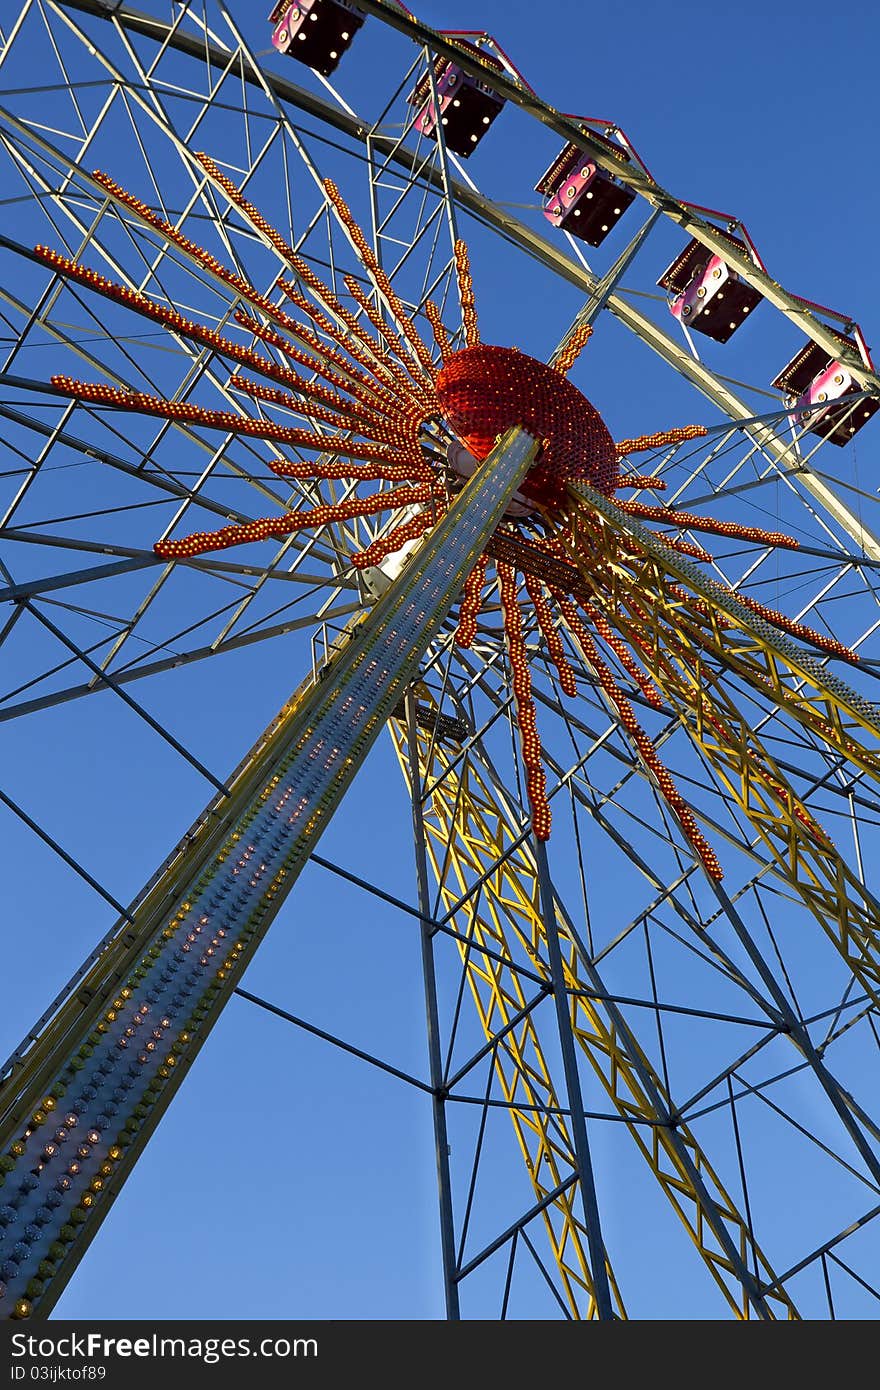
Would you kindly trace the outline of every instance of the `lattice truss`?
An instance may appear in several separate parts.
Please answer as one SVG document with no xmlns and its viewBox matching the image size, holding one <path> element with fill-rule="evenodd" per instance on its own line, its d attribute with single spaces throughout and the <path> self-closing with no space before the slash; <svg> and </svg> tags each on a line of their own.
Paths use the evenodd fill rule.
<svg viewBox="0 0 880 1390">
<path fill-rule="evenodd" d="M 602 488 L 533 497 L 530 516 L 513 520 L 426 659 L 418 760 L 430 864 L 439 882 L 432 915 L 459 935 L 449 946 L 442 987 L 455 1126 L 459 1273 L 498 1313 L 523 1316 L 536 1297 L 567 1316 L 594 1316 L 593 1279 L 548 998 L 545 923 L 526 834 L 545 809 L 556 812 L 551 857 L 560 897 L 557 913 L 587 1110 L 608 1137 L 596 1177 L 604 1207 L 608 1268 L 616 1312 L 651 1306 L 637 1268 L 619 1267 L 614 1228 L 640 1229 L 662 1269 L 682 1229 L 682 1268 L 706 1268 L 706 1308 L 745 1317 L 871 1307 L 879 1168 L 872 1096 L 877 1071 L 877 907 L 869 879 L 876 833 L 877 720 L 868 639 L 876 626 L 875 560 L 805 500 L 798 473 L 817 441 L 803 441 L 795 470 L 765 436 L 782 418 L 751 430 L 711 423 L 706 439 L 659 435 L 638 461 L 640 489 L 629 502 Z M 286 668 L 318 672 L 329 641 L 394 579 L 403 543 L 415 543 L 458 485 L 446 466 L 452 434 L 435 395 L 437 371 L 459 349 L 477 346 L 472 283 L 461 238 L 462 187 L 475 211 L 492 209 L 475 184 L 439 145 L 413 132 L 407 96 L 424 56 L 377 103 L 365 146 L 299 109 L 259 77 L 253 44 L 225 7 L 182 12 L 156 40 L 59 4 L 26 4 L 3 50 L 0 136 L 5 150 L 2 720 L 10 721 L 110 689 L 192 770 L 219 784 L 190 735 L 130 686 L 143 678 L 283 637 Z M 412 406 L 414 430 L 381 435 L 383 391 Z M 558 367 L 575 382 L 600 335 L 576 364 L 589 333 L 571 334 Z M 46 57 L 44 89 L 18 90 L 16 74 L 36 48 Z M 10 791 L 10 816 L 25 816 L 39 835 L 42 808 Z M 805 1214 L 797 1247 L 778 1203 L 798 1201 Z M 510 1175 L 510 1210 L 485 1200 L 501 1172 Z M 617 1170 L 628 1174 L 626 1212 L 610 1197 Z M 855 697 L 825 678 L 841 668 L 865 696 Z M 401 725 L 394 736 L 409 776 L 409 749 Z M 217 532 L 239 550 L 204 544 Z M 539 729 L 539 757 L 523 730 Z"/>
</svg>

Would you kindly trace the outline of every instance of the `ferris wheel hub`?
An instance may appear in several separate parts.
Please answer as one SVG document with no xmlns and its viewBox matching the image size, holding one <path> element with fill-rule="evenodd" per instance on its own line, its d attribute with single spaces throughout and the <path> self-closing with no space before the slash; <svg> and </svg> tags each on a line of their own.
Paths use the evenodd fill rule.
<svg viewBox="0 0 880 1390">
<path fill-rule="evenodd" d="M 618 476 L 618 451 L 599 413 L 579 389 L 554 368 L 513 348 L 478 343 L 450 356 L 437 376 L 436 389 L 446 420 L 478 462 L 487 457 L 499 435 L 517 423 L 545 442 L 541 455 L 521 485 L 521 492 L 536 502 L 556 506 L 564 501 L 567 483 L 584 479 L 604 495 L 612 495 Z"/>
</svg>

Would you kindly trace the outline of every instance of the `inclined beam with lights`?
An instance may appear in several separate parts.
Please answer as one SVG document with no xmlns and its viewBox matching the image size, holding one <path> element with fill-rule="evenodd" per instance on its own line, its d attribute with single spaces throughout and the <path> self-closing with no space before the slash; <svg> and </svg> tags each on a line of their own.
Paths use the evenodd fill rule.
<svg viewBox="0 0 880 1390">
<path fill-rule="evenodd" d="M 406 569 L 304 699 L 284 745 L 263 770 L 259 793 L 227 813 L 228 834 L 214 860 L 191 881 L 179 874 L 179 900 L 121 986 L 108 994 L 97 1021 L 68 1035 L 54 1060 L 54 1075 L 36 1104 L 8 1117 L 0 1143 L 4 1181 L 0 1193 L 0 1312 L 17 1318 L 48 1312 L 131 1168 L 143 1138 L 165 1108 L 371 746 L 418 669 L 420 659 L 448 613 L 473 565 L 540 448 L 525 431 L 512 431 L 467 486 Z"/>
</svg>

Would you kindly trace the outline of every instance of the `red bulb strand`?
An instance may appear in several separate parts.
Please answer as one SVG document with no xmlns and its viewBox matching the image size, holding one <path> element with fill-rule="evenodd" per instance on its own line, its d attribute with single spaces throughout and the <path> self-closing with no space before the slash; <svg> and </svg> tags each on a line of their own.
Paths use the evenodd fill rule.
<svg viewBox="0 0 880 1390">
<path fill-rule="evenodd" d="M 232 373 L 227 385 L 258 399 L 275 403 L 303 414 L 303 402 L 317 401 L 340 416 L 345 416 L 353 423 L 373 423 L 386 421 L 389 417 L 375 412 L 367 405 L 354 404 L 338 393 L 291 371 L 289 375 L 298 381 L 294 394 L 274 387 L 268 387 L 240 373 Z"/>
<path fill-rule="evenodd" d="M 604 615 L 588 602 L 581 600 L 580 607 L 604 643 L 614 652 L 621 664 L 638 687 L 644 697 L 653 708 L 660 710 L 664 708 L 664 701 L 659 691 L 639 665 L 629 648 L 617 635 Z"/>
<path fill-rule="evenodd" d="M 480 343 L 480 335 L 467 245 L 463 240 L 457 239 L 454 244 L 454 255 L 461 307 L 466 346 L 473 347 Z"/>
<path fill-rule="evenodd" d="M 430 353 L 380 265 L 364 234 L 341 195 L 337 186 L 333 180 L 325 179 L 323 183 L 327 195 L 347 229 L 362 262 L 369 271 L 374 282 L 384 298 L 404 337 L 412 348 L 418 361 L 429 378 L 433 379 L 434 368 Z"/>
<path fill-rule="evenodd" d="M 391 372 L 393 365 L 388 359 L 381 342 L 367 333 L 360 322 L 340 300 L 334 295 L 317 274 L 301 256 L 293 253 L 291 263 L 299 278 L 313 293 L 345 326 L 351 335 L 361 343 L 377 364 L 381 364 L 386 371 Z M 282 277 L 277 282 L 279 288 L 286 293 L 290 281 Z"/>
<path fill-rule="evenodd" d="M 677 584 L 670 583 L 667 587 L 667 592 L 669 596 L 675 599 L 685 607 L 705 617 L 711 616 L 713 609 L 707 601 L 698 597 L 683 587 Z M 739 593 L 735 597 L 740 598 Z"/>
<path fill-rule="evenodd" d="M 222 281 L 237 294 L 269 314 L 274 315 L 276 311 L 268 299 L 258 293 L 251 283 L 232 271 L 198 243 L 194 242 L 156 213 L 145 203 L 130 193 L 109 176 L 101 171 L 93 171 L 93 178 L 117 201 L 128 207 L 169 241 Z"/>
<path fill-rule="evenodd" d="M 575 697 L 577 693 L 576 679 L 572 668 L 565 655 L 563 644 L 553 619 L 552 613 L 543 592 L 540 581 L 526 571 L 523 576 L 526 590 L 532 602 L 539 628 L 546 643 L 550 658 L 556 669 L 561 689 L 568 697 Z"/>
<path fill-rule="evenodd" d="M 363 410 L 358 413 L 342 401 L 341 414 L 300 400 L 298 396 L 233 375 L 228 385 L 239 387 L 254 398 L 276 404 L 305 417 L 351 431 L 371 442 L 389 444 L 408 452 L 413 448 L 413 432 L 407 421 L 391 421 L 387 417 Z"/>
<path fill-rule="evenodd" d="M 353 409 L 337 392 L 329 391 L 314 382 L 306 383 L 301 375 L 289 368 L 278 364 L 169 308 L 154 303 L 145 296 L 78 264 L 47 247 L 36 246 L 35 255 L 54 270 L 129 308 L 174 332 L 204 345 L 280 384 L 308 393 L 332 407 Z M 411 413 L 401 410 L 396 401 L 378 402 L 369 382 L 364 389 L 347 381 L 336 371 L 291 344 L 274 330 L 241 310 L 235 316 L 239 324 L 335 386 L 341 388 L 361 404 L 362 413 L 388 413 L 390 419 L 406 419 L 406 445 L 412 448 L 417 428 L 411 421 Z"/>
<path fill-rule="evenodd" d="M 789 789 L 779 782 L 763 768 L 762 779 L 782 805 L 818 840 L 825 845 L 830 844 L 830 838 Z M 704 671 L 699 684 L 693 693 L 699 721 L 712 727 L 723 746 L 731 747 L 738 742 L 728 724 L 722 719 L 719 709 L 710 702 Z M 674 650 L 677 660 L 693 671 L 696 664 L 692 654 L 669 633 L 665 644 L 667 651 Z M 675 586 L 670 586 L 671 593 L 692 608 L 697 606 L 705 616 L 709 614 L 709 605 Z M 675 679 L 665 652 L 658 651 L 653 654 L 660 665 Z M 637 620 L 646 622 L 648 616 L 638 604 L 631 600 L 630 605 Z M 645 650 L 645 644 L 634 629 L 628 635 L 631 642 Z M 711 648 L 704 647 L 710 659 L 713 655 Z M 756 767 L 764 757 L 760 753 L 756 759 Z M 834 739 L 830 728 L 827 733 Z"/>
<path fill-rule="evenodd" d="M 678 527 L 702 531 L 728 538 L 737 539 L 778 548 L 799 549 L 799 542 L 786 534 L 703 517 L 688 513 L 650 506 L 633 500 L 618 500 L 617 506 L 629 515 Z"/>
<path fill-rule="evenodd" d="M 543 766 L 541 745 L 537 727 L 528 658 L 522 628 L 522 616 L 518 600 L 515 572 L 509 565 L 496 561 L 505 632 L 511 667 L 513 693 L 516 706 L 523 762 L 526 774 L 526 789 L 531 810 L 533 831 L 538 840 L 548 840 L 550 833 L 552 816 L 546 789 L 546 777 Z"/>
<path fill-rule="evenodd" d="M 245 197 L 231 179 L 223 173 L 212 158 L 206 152 L 197 152 L 195 157 L 210 176 L 223 189 L 231 203 L 238 208 L 251 223 L 266 239 L 284 260 L 293 265 L 297 259 L 296 254 L 275 228 L 261 213 L 258 208 Z"/>
<path fill-rule="evenodd" d="M 233 374 L 226 385 L 244 392 L 252 398 L 280 406 L 289 412 L 303 417 L 309 421 L 329 424 L 339 429 L 347 429 L 372 440 L 389 442 L 392 431 L 376 417 L 376 424 L 365 414 L 356 412 L 343 401 L 340 410 L 331 409 L 315 403 L 316 399 L 311 392 L 293 394 L 276 387 L 270 387 Z"/>
<path fill-rule="evenodd" d="M 385 558 L 410 540 L 418 538 L 435 524 L 435 512 L 433 508 L 427 508 L 411 519 L 393 528 L 384 536 L 376 540 L 364 550 L 352 556 L 352 563 L 355 568 L 362 569 L 377 565 Z"/>
<path fill-rule="evenodd" d="M 831 843 L 830 837 L 796 797 L 792 791 L 765 773 L 764 779 L 782 806 L 824 846 L 828 847 Z"/>
<path fill-rule="evenodd" d="M 225 527 L 209 533 L 199 532 L 179 539 L 158 541 L 154 546 L 155 553 L 164 559 L 183 559 L 209 552 L 266 539 L 279 539 L 304 529 L 314 528 L 424 502 L 431 498 L 432 490 L 430 484 L 416 487 L 391 489 L 361 498 L 350 498 L 341 502 L 292 511 L 281 516 Z"/>
<path fill-rule="evenodd" d="M 652 475 L 642 475 L 634 473 L 629 473 L 621 476 L 614 486 L 614 490 L 627 489 L 646 489 L 658 491 L 666 491 L 667 483 L 660 478 Z"/>
<path fill-rule="evenodd" d="M 305 449 L 331 453 L 351 458 L 405 465 L 409 463 L 406 455 L 399 450 L 378 445 L 354 446 L 343 436 L 320 434 L 298 428 L 277 425 L 231 412 L 212 410 L 190 402 L 172 401 L 138 392 L 116 389 L 97 383 L 86 383 L 61 374 L 50 378 L 55 389 L 74 398 L 110 408 L 120 409 L 220 430 L 234 434 L 270 440 Z"/>
<path fill-rule="evenodd" d="M 477 630 L 477 622 L 481 608 L 487 565 L 487 557 L 484 552 L 466 578 L 463 590 L 463 596 L 459 612 L 459 619 L 454 640 L 461 647 L 470 649 Z"/>
<path fill-rule="evenodd" d="M 435 342 L 440 352 L 441 361 L 445 364 L 453 352 L 452 346 L 438 307 L 434 301 L 426 300 L 424 307 L 426 316 L 431 326 Z"/>
<path fill-rule="evenodd" d="M 714 557 L 703 547 L 693 542 L 686 541 L 679 537 L 664 536 L 662 539 L 667 546 L 678 553 L 703 563 L 711 563 Z"/>
<path fill-rule="evenodd" d="M 706 436 L 708 432 L 707 427 L 696 425 L 688 425 L 620 441 L 615 444 L 619 457 L 624 457 L 631 453 L 641 452 L 668 447 L 684 442 Z"/>
<path fill-rule="evenodd" d="M 282 277 L 277 284 L 291 302 L 313 321 L 316 327 L 329 336 L 374 377 L 402 399 L 409 400 L 414 398 L 411 383 L 402 371 L 384 354 L 381 360 L 377 361 L 373 353 L 351 337 L 351 332 L 345 332 L 336 326 L 326 313 L 311 303 L 293 282 Z"/>
<path fill-rule="evenodd" d="M 717 881 L 721 880 L 723 873 L 716 855 L 699 830 L 694 813 L 677 788 L 670 773 L 659 757 L 650 738 L 639 723 L 629 701 L 615 680 L 611 671 L 601 657 L 591 636 L 580 619 L 571 601 L 557 591 L 554 595 L 569 627 L 582 649 L 610 703 L 616 708 L 621 724 L 637 750 L 644 765 L 652 774 L 665 800 L 675 814 L 686 838 L 697 854 L 710 877 Z"/>
<path fill-rule="evenodd" d="M 273 316 L 282 327 L 302 343 L 320 362 L 333 364 L 337 370 L 337 375 L 346 386 L 355 383 L 372 395 L 391 412 L 402 407 L 403 399 L 397 391 L 385 386 L 375 378 L 371 367 L 369 373 L 364 373 L 344 354 L 325 342 L 316 331 L 299 323 L 279 308 L 273 308 Z M 286 341 L 279 336 L 279 344 L 283 345 Z M 242 322 L 237 312 L 235 321 Z"/>
<path fill-rule="evenodd" d="M 491 558 L 500 560 L 513 566 L 525 575 L 532 576 L 540 580 L 549 587 L 558 587 L 572 593 L 581 586 L 580 572 L 566 559 L 561 559 L 555 554 L 551 555 L 545 543 L 535 539 L 527 540 L 516 532 L 499 529 L 487 542 L 486 552 Z"/>
<path fill-rule="evenodd" d="M 187 318 L 175 310 L 155 303 L 139 292 L 131 290 L 73 261 L 48 247 L 38 245 L 34 250 L 36 257 L 59 273 L 82 284 L 109 299 L 113 300 L 180 335 L 209 347 L 225 356 L 250 367 L 272 380 L 294 386 L 302 380 L 298 375 L 225 337 L 216 331 Z M 321 366 L 308 359 L 314 370 Z M 247 317 L 247 325 L 258 322 Z M 278 338 L 278 343 L 283 345 L 285 340 Z"/>
<path fill-rule="evenodd" d="M 429 378 L 423 376 L 417 363 L 401 337 L 385 321 L 376 305 L 353 275 L 345 275 L 343 279 L 347 289 L 368 319 L 379 337 L 387 346 L 411 376 L 412 382 L 410 389 L 415 391 L 418 397 L 429 409 L 436 411 L 437 404 L 433 386 L 433 371 Z"/>
<path fill-rule="evenodd" d="M 269 467 L 280 477 L 308 480 L 346 480 L 361 482 L 385 480 L 395 482 L 408 482 L 414 479 L 423 482 L 432 481 L 433 475 L 429 469 L 416 470 L 408 464 L 369 463 L 359 464 L 346 460 L 326 459 L 300 461 L 283 458 L 275 458 L 269 461 Z"/>
<path fill-rule="evenodd" d="M 788 634 L 807 642 L 833 656 L 853 664 L 860 664 L 859 654 L 837 641 L 799 622 L 745 594 L 731 589 L 727 586 L 719 585 L 727 593 L 764 620 Z M 670 584 L 668 593 L 704 618 L 717 617 L 717 610 L 704 600 L 698 598 L 680 586 Z M 725 615 L 725 621 L 736 622 Z"/>
<path fill-rule="evenodd" d="M 344 391 L 355 400 L 369 407 L 370 411 L 387 414 L 392 417 L 406 412 L 397 398 L 390 402 L 379 394 L 382 388 L 374 383 L 365 383 L 350 379 L 354 373 L 341 372 L 333 365 L 323 361 L 293 344 L 268 325 L 263 324 L 245 311 L 239 310 L 233 316 L 237 323 L 258 338 L 332 385 L 334 389 Z"/>
<path fill-rule="evenodd" d="M 594 331 L 589 324 L 583 323 L 575 328 L 554 361 L 553 365 L 555 370 L 564 376 L 568 373 L 592 335 Z"/>
<path fill-rule="evenodd" d="M 422 369 L 429 380 L 433 380 L 436 371 L 430 351 L 394 289 L 385 271 L 377 263 L 372 272 L 373 277 L 405 339 L 409 342 Z"/>
<path fill-rule="evenodd" d="M 859 664 L 860 658 L 858 653 L 831 637 L 825 635 L 795 620 L 790 619 L 780 612 L 763 604 L 758 600 L 736 591 L 736 598 L 758 616 L 796 638 L 806 641 L 826 653 L 853 664 Z"/>
</svg>

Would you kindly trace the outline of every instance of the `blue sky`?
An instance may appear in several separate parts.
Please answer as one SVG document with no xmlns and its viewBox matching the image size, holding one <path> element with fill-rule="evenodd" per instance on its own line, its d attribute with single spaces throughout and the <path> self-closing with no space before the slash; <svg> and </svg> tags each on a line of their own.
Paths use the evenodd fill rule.
<svg viewBox="0 0 880 1390">
<path fill-rule="evenodd" d="M 431 1318 L 442 1316 L 430 1115 L 423 1096 L 234 999 L 57 1309 L 60 1317 Z M 550 0 L 530 5 L 420 3 L 418 15 L 437 28 L 485 29 L 494 34 L 537 91 L 563 110 L 605 117 L 623 126 L 660 183 L 682 198 L 738 214 L 746 223 L 772 275 L 794 292 L 854 314 L 871 342 L 880 318 L 876 254 L 878 196 L 870 152 L 876 140 L 875 65 L 880 20 L 865 7 L 860 15 L 809 3 L 744 4 L 716 16 L 702 4 L 594 6 Z M 19 739 L 15 725 L 3 725 L 0 749 L 16 799 L 41 808 L 50 830 L 124 901 L 141 885 L 205 798 L 204 784 L 113 701 L 99 697 L 41 714 Z M 247 987 L 423 1076 L 426 1070 L 418 942 L 410 921 L 309 867 L 248 975 Z M 7 820 L 11 980 L 0 1045 L 13 1044 L 110 919 L 15 822 Z M 218 772 L 231 768 L 300 678 L 307 644 L 292 639 L 159 678 L 136 693 Z M 320 849 L 411 902 L 409 812 L 390 745 L 379 744 Z M 548 291 L 540 277 L 511 284 L 508 259 L 484 239 L 473 246 L 478 302 L 488 331 L 540 356 L 550 351 L 578 305 L 570 292 Z M 623 371 L 612 334 L 608 351 L 584 366 L 617 436 L 703 418 L 703 405 L 652 363 Z M 619 1163 L 620 1183 L 607 1191 L 608 1222 L 635 1267 L 640 1242 L 662 1251 L 669 1216 L 656 1210 L 634 1162 L 602 1134 L 595 1139 L 603 1172 Z M 503 137 L 504 114 L 471 162 L 486 179 L 531 199 L 548 138 L 543 130 L 521 146 Z M 683 1255 L 679 1286 L 648 1272 L 635 1279 L 634 1305 L 645 1316 L 714 1316 L 718 1308 Z M 877 423 L 831 463 L 871 484 Z M 338 73 L 342 93 L 371 99 L 354 50 Z M 231 0 L 256 42 L 263 32 L 242 0 Z M 657 1225 L 647 1236 L 627 1211 L 655 1212 Z M 778 340 L 779 367 L 799 342 L 794 331 Z M 300 66 L 272 58 L 271 66 L 302 82 Z"/>
</svg>

